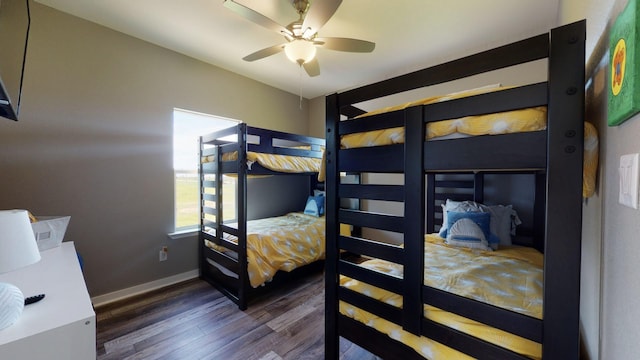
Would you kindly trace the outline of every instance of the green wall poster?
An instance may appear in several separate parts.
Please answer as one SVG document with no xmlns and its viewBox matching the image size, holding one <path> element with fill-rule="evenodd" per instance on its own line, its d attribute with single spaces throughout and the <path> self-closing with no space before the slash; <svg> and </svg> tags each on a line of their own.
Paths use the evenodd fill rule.
<svg viewBox="0 0 640 360">
<path fill-rule="evenodd" d="M 640 110 L 640 90 L 637 78 L 639 57 L 637 53 L 638 49 L 638 25 L 636 20 L 638 16 L 637 0 L 630 0 L 616 20 L 610 32 L 609 51 L 610 77 L 608 99 L 608 126 L 616 126 L 627 120 Z"/>
</svg>

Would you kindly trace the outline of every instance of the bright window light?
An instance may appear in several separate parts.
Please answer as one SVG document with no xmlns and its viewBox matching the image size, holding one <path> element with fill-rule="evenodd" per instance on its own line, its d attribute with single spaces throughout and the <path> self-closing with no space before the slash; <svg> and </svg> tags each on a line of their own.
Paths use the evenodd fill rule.
<svg viewBox="0 0 640 360">
<path fill-rule="evenodd" d="M 199 176 L 198 172 L 199 150 L 198 138 L 208 133 L 238 124 L 240 121 L 192 111 L 175 108 L 173 114 L 174 135 L 173 156 L 175 200 L 174 211 L 175 231 L 197 230 L 200 222 L 199 207 Z"/>
</svg>

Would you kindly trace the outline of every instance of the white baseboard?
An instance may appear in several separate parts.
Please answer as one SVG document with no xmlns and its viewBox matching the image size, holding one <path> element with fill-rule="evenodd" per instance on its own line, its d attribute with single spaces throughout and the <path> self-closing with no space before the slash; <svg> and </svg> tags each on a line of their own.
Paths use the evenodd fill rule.
<svg viewBox="0 0 640 360">
<path fill-rule="evenodd" d="M 168 277 L 128 288 L 105 294 L 96 296 L 91 298 L 94 307 L 97 307 L 138 295 L 154 290 L 188 280 L 195 278 L 199 276 L 199 270 L 195 269 L 190 271 Z"/>
</svg>

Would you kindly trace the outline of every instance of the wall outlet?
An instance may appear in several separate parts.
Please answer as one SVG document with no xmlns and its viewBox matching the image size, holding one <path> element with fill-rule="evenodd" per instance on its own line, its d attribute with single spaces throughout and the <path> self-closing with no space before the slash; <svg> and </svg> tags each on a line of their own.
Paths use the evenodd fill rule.
<svg viewBox="0 0 640 360">
<path fill-rule="evenodd" d="M 638 209 L 638 199 L 639 177 L 639 154 L 632 154 L 622 155 L 620 159 L 619 175 L 620 179 L 619 203 L 625 205 L 634 209 Z"/>
<path fill-rule="evenodd" d="M 167 246 L 163 246 L 159 252 L 159 262 L 166 261 L 168 257 L 168 248 Z"/>
</svg>

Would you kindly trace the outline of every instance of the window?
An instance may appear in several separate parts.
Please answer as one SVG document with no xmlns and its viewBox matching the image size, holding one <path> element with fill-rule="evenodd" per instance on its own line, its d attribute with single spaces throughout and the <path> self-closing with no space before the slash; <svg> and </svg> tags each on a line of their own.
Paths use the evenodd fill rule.
<svg viewBox="0 0 640 360">
<path fill-rule="evenodd" d="M 199 149 L 198 138 L 202 135 L 237 124 L 240 121 L 181 109 L 174 109 L 173 116 L 174 133 L 173 155 L 175 191 L 174 227 L 176 232 L 194 230 L 198 228 L 200 222 L 199 213 L 200 209 L 199 198 Z"/>
</svg>

